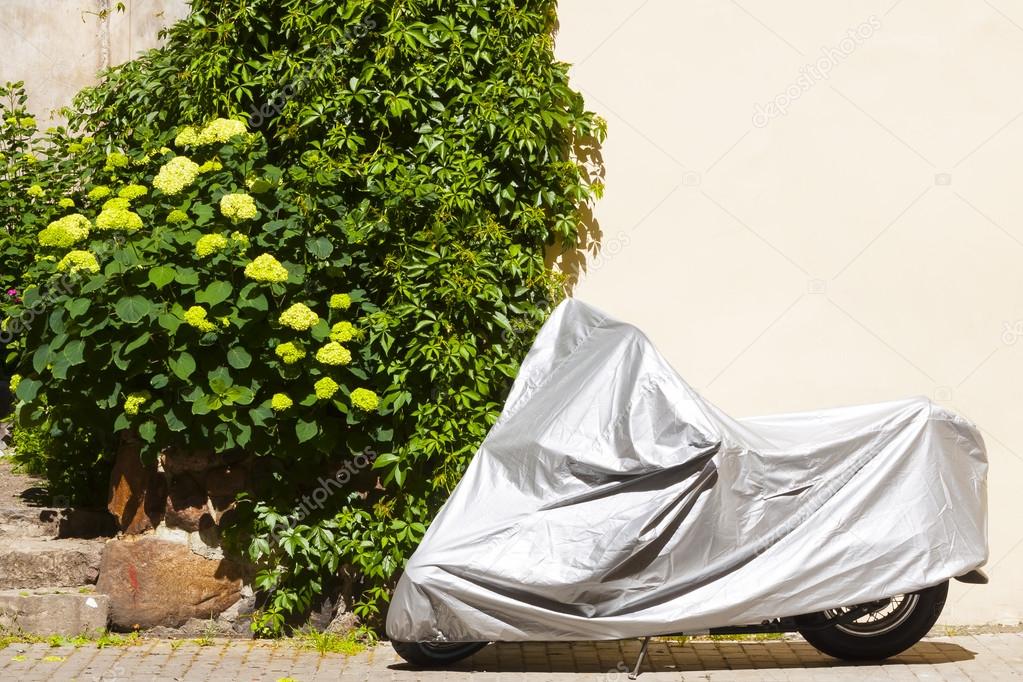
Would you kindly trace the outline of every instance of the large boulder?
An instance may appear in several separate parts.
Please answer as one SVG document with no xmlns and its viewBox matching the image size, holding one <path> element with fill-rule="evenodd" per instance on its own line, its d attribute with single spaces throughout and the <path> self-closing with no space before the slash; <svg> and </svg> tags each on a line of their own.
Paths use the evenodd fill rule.
<svg viewBox="0 0 1023 682">
<path fill-rule="evenodd" d="M 188 545 L 152 536 L 124 537 L 108 542 L 103 553 L 97 589 L 110 597 L 110 619 L 113 626 L 120 629 L 148 628 L 158 626 L 179 627 L 192 618 L 213 619 L 240 600 L 245 574 L 243 566 L 228 559 L 209 559 L 194 553 Z"/>
</svg>

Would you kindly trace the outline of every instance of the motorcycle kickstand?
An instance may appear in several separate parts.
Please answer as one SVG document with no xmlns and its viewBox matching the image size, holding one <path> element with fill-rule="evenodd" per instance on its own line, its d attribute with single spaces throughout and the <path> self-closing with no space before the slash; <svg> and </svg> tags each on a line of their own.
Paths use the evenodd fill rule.
<svg viewBox="0 0 1023 682">
<path fill-rule="evenodd" d="M 634 670 L 627 676 L 631 680 L 636 680 L 639 675 L 643 660 L 648 648 L 650 637 L 648 636 L 644 638 L 642 646 L 638 655 Z"/>
</svg>

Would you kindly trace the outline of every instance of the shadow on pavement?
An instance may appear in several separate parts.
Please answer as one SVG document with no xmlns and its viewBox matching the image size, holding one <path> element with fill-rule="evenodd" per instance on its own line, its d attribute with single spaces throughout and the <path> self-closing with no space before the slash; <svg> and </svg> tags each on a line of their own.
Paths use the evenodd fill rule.
<svg viewBox="0 0 1023 682">
<path fill-rule="evenodd" d="M 685 672 L 739 669 L 820 668 L 854 667 L 864 665 L 895 667 L 922 664 L 935 665 L 974 659 L 975 653 L 955 643 L 923 641 L 902 654 L 880 663 L 859 664 L 838 660 L 821 653 L 802 640 L 778 640 L 774 641 L 692 641 L 684 643 L 665 641 L 652 641 L 642 668 L 643 672 Z M 449 670 L 484 672 L 537 672 L 624 673 L 633 666 L 640 650 L 640 640 L 603 642 L 558 642 L 498 643 L 490 645 L 468 659 L 452 665 Z M 412 666 L 403 663 L 390 666 L 392 670 L 413 670 Z"/>
</svg>

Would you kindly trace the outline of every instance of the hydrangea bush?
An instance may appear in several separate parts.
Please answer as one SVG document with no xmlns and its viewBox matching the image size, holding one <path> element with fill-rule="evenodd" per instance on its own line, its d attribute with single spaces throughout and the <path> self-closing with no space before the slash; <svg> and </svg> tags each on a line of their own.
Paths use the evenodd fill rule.
<svg viewBox="0 0 1023 682">
<path fill-rule="evenodd" d="M 221 453 L 237 448 L 260 455 L 311 449 L 336 456 L 352 438 L 345 432 L 380 428 L 374 418 L 387 411 L 376 395 L 390 383 L 358 343 L 375 309 L 345 272 L 351 256 L 325 245 L 346 241 L 334 215 L 303 216 L 301 197 L 282 180 L 280 170 L 266 162 L 265 143 L 237 121 L 224 119 L 178 134 L 175 142 L 192 141 L 185 149 L 129 150 L 109 153 L 103 172 L 68 198 L 75 203 L 38 233 L 38 258 L 30 279 L 44 283 L 24 291 L 25 309 L 43 300 L 50 310 L 44 324 L 32 325 L 25 342 L 34 352 L 16 384 L 24 420 L 38 422 L 54 411 L 81 421 L 112 424 L 111 433 L 129 429 L 138 433 L 151 456 L 166 446 L 209 447 Z M 259 180 L 272 189 L 253 195 L 248 188 Z M 319 223 L 319 237 L 305 227 L 310 220 Z M 166 221 L 175 211 L 185 214 L 184 220 Z M 331 307 L 340 299 L 350 305 Z"/>
<path fill-rule="evenodd" d="M 447 3 L 395 3 L 385 0 L 254 2 L 247 0 L 192 0 L 190 16 L 168 29 L 166 45 L 105 74 L 100 84 L 77 96 L 70 125 L 84 134 L 68 141 L 63 159 L 88 159 L 69 185 L 36 179 L 47 206 L 33 218 L 31 254 L 41 259 L 23 279 L 39 286 L 25 295 L 24 306 L 48 300 L 54 282 L 78 282 L 33 324 L 20 354 L 22 419 L 77 420 L 111 439 L 122 428 L 138 430 L 151 453 L 167 445 L 233 447 L 259 456 L 268 484 L 250 491 L 228 541 L 256 563 L 263 606 L 255 625 L 271 634 L 347 580 L 357 613 L 368 620 L 378 615 L 400 570 L 495 419 L 533 335 L 564 291 L 547 262 L 552 249 L 573 247 L 601 185 L 589 167 L 604 128 L 568 83 L 568 67 L 554 59 L 555 1 L 457 0 Z M 322 499 L 323 479 L 337 473 L 345 482 Z M 45 246 L 35 238 L 49 228 Z M 8 309 L 15 320 L 25 306 Z"/>
</svg>

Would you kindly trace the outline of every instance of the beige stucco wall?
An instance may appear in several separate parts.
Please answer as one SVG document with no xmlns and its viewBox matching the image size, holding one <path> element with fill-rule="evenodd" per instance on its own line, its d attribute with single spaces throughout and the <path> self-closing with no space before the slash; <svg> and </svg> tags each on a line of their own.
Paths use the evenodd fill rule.
<svg viewBox="0 0 1023 682">
<path fill-rule="evenodd" d="M 30 106 L 44 128 L 53 119 L 52 111 L 68 104 L 72 96 L 83 87 L 94 82 L 97 71 L 124 62 L 144 50 L 156 46 L 159 29 L 188 13 L 185 0 L 124 0 L 125 11 L 115 11 L 117 0 L 0 0 L 0 45 L 4 51 L 0 63 L 0 82 L 25 81 Z"/>
<path fill-rule="evenodd" d="M 953 588 L 944 623 L 1020 622 L 1023 618 L 1023 494 L 1023 431 L 1018 424 L 1023 402 L 1023 204 L 1023 87 L 1023 10 L 1006 2 L 895 0 L 879 2 L 611 0 L 561 0 L 560 56 L 574 64 L 573 79 L 593 108 L 608 119 L 611 133 L 603 151 L 607 169 L 607 194 L 596 212 L 604 234 L 602 255 L 591 259 L 575 294 L 644 328 L 691 385 L 735 416 L 865 402 L 923 393 L 979 423 L 990 449 L 991 586 Z M 26 79 L 38 116 L 63 104 L 100 69 L 154 45 L 156 29 L 187 11 L 183 0 L 131 0 L 125 13 L 96 18 L 108 0 L 4 0 L 0 7 L 0 80 Z M 762 108 L 781 96 L 785 114 Z"/>
<path fill-rule="evenodd" d="M 561 0 L 558 50 L 592 109 L 608 119 L 610 133 L 605 148 L 607 194 L 596 210 L 605 245 L 575 290 L 577 296 L 642 327 L 686 379 L 714 403 L 736 416 L 860 403 L 923 394 L 966 415 L 980 425 L 988 445 L 992 585 L 980 587 L 953 586 L 943 623 L 1020 622 L 1023 618 L 1023 424 L 1023 172 L 1023 7 L 1003 0 L 826 2 L 796 1 Z M 781 95 L 785 114 L 757 109 Z"/>
</svg>

